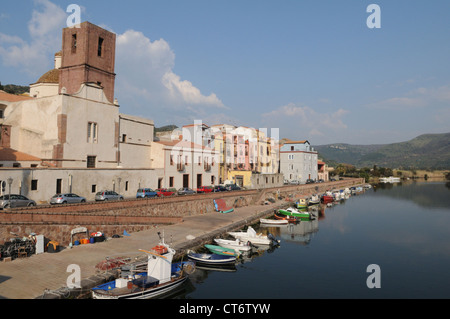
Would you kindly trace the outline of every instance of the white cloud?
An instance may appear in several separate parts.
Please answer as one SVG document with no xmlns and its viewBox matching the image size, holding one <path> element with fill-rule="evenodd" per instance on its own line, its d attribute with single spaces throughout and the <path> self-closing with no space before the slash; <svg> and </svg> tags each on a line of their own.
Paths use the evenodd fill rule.
<svg viewBox="0 0 450 319">
<path fill-rule="evenodd" d="M 152 41 L 140 31 L 129 30 L 117 36 L 116 61 L 117 84 L 116 89 L 117 95 L 120 101 L 125 101 L 131 107 L 151 116 L 156 110 L 160 112 L 164 108 L 180 111 L 188 112 L 195 117 L 204 108 L 216 109 L 225 108 L 221 100 L 213 93 L 205 95 L 189 81 L 181 80 L 180 76 L 172 72 L 175 65 L 175 55 L 167 42 L 163 39 Z"/>
<path fill-rule="evenodd" d="M 0 32 L 0 58 L 5 66 L 14 67 L 19 67 L 20 70 L 34 76 L 40 76 L 51 68 L 53 61 L 48 58 L 61 49 L 61 30 L 64 25 L 66 19 L 66 15 L 63 9 L 47 0 L 34 0 L 35 7 L 32 13 L 32 17 L 28 24 L 28 31 L 31 39 L 29 42 L 19 37 L 5 34 Z"/>
</svg>

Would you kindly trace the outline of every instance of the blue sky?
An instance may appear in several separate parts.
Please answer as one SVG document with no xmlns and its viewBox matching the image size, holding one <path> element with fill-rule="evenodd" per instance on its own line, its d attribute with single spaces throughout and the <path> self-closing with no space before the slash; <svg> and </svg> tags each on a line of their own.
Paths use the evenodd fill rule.
<svg viewBox="0 0 450 319">
<path fill-rule="evenodd" d="M 21 0 L 2 3 L 0 10 L 0 81 L 4 84 L 11 83 L 25 85 L 35 82 L 41 75 L 53 67 L 53 54 L 61 48 L 61 29 L 66 27 L 67 7 L 73 3 L 82 7 L 81 19 L 101 26 L 117 33 L 116 72 L 116 94 L 123 113 L 154 119 L 156 127 L 169 124 L 184 125 L 200 120 L 209 125 L 224 123 L 259 128 L 280 128 L 280 138 L 307 139 L 314 145 L 333 143 L 378 144 L 406 141 L 421 134 L 450 132 L 450 0 L 423 1 L 301 0 L 240 0 L 91 1 Z M 370 29 L 365 22 L 370 14 L 365 10 L 372 2 L 381 8 L 381 29 Z"/>
</svg>

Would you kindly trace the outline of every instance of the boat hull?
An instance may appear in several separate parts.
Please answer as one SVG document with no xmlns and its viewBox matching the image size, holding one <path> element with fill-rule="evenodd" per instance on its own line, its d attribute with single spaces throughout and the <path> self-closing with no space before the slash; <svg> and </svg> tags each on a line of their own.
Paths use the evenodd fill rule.
<svg viewBox="0 0 450 319">
<path fill-rule="evenodd" d="M 205 247 L 212 252 L 216 254 L 228 256 L 238 256 L 239 254 L 239 252 L 237 252 L 233 249 L 215 245 L 211 245 L 207 244 Z"/>
<path fill-rule="evenodd" d="M 310 219 L 310 215 L 309 213 L 297 211 L 289 210 L 280 209 L 279 212 L 281 214 L 288 216 L 292 216 L 304 219 Z"/>
<path fill-rule="evenodd" d="M 239 245 L 236 241 L 229 240 L 219 239 L 214 239 L 214 240 L 219 246 L 232 249 L 246 252 L 251 250 L 251 249 L 250 245 L 247 245 L 242 242 L 241 241 Z"/>
<path fill-rule="evenodd" d="M 193 261 L 197 264 L 211 266 L 229 266 L 234 265 L 236 261 L 236 257 L 234 256 L 227 256 L 215 254 L 188 253 L 188 259 Z"/>
<path fill-rule="evenodd" d="M 131 289 L 126 288 L 122 288 L 123 292 L 119 292 L 104 290 L 92 290 L 92 298 L 95 299 L 150 299 L 159 297 L 168 293 L 184 284 L 188 277 L 189 276 L 182 276 L 169 282 L 158 285 L 147 289 L 143 289 L 138 291 L 134 291 Z"/>
<path fill-rule="evenodd" d="M 260 222 L 261 224 L 270 225 L 286 225 L 290 222 L 286 219 L 262 219 L 261 217 Z"/>
</svg>

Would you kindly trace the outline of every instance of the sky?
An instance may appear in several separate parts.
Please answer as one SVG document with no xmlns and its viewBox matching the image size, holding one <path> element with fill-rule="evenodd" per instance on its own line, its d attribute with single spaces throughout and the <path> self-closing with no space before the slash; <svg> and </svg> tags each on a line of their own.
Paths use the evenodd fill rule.
<svg viewBox="0 0 450 319">
<path fill-rule="evenodd" d="M 446 0 L 241 0 L 195 0 L 129 1 L 20 0 L 2 2 L 0 9 L 0 83 L 5 84 L 29 85 L 53 67 L 53 55 L 61 49 L 62 28 L 67 27 L 75 11 L 68 10 L 70 4 L 79 5 L 81 22 L 88 21 L 116 33 L 116 80 L 115 95 L 120 105 L 121 113 L 153 119 L 156 127 L 172 124 L 183 126 L 199 120 L 208 125 L 227 123 L 267 130 L 268 134 L 279 129 L 279 138 L 308 141 L 313 145 L 336 143 L 365 144 L 382 144 L 406 141 L 422 134 L 450 132 L 450 1 Z M 372 4 L 379 5 L 377 10 L 367 8 Z"/>
</svg>

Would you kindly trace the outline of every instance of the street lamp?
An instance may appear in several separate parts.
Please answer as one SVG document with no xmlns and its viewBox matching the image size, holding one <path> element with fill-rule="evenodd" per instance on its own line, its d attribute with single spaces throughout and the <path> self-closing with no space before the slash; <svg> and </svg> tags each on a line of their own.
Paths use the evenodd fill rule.
<svg viewBox="0 0 450 319">
<path fill-rule="evenodd" d="M 9 187 L 9 196 L 8 198 L 9 206 L 11 209 L 11 187 L 13 180 L 13 178 L 9 177 L 7 180 Z"/>
</svg>

